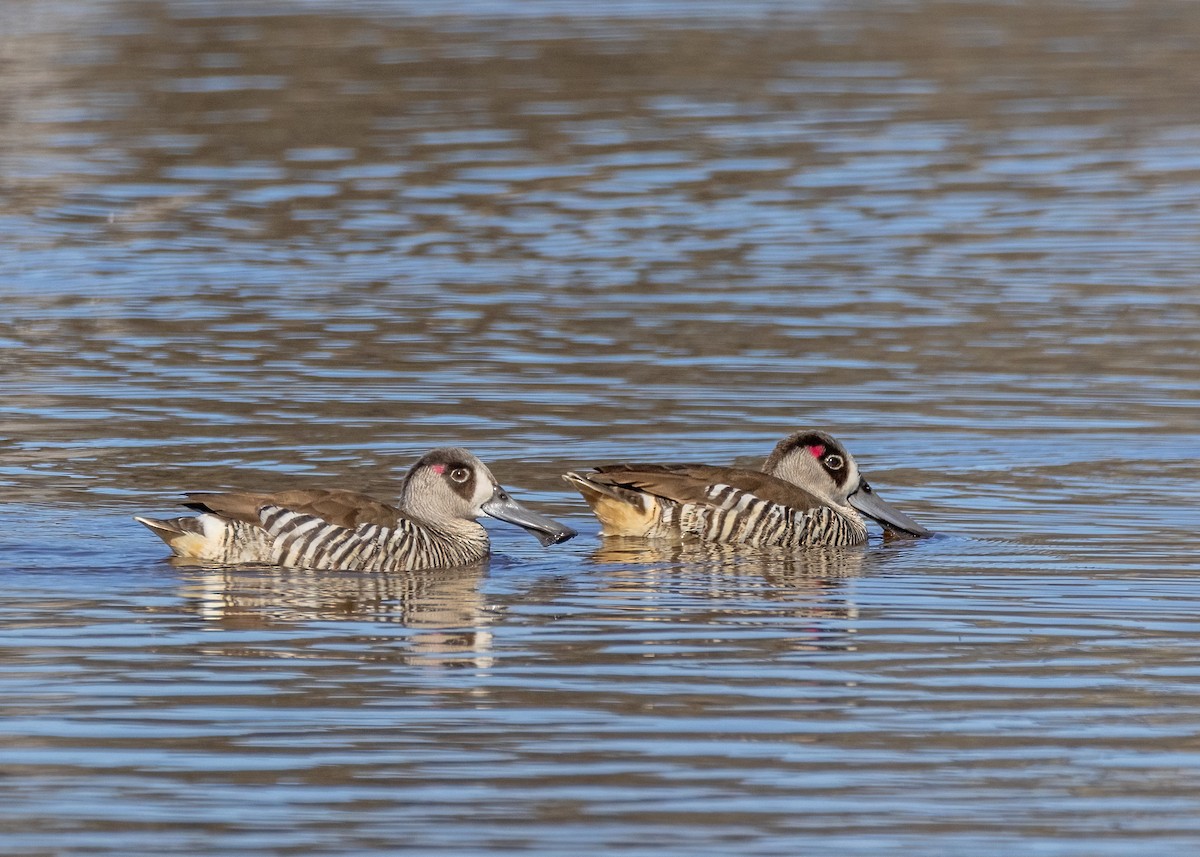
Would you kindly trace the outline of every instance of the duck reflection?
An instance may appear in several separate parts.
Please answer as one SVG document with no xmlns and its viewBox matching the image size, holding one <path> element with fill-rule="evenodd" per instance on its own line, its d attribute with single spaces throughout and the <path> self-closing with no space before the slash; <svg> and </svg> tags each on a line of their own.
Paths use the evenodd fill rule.
<svg viewBox="0 0 1200 857">
<path fill-rule="evenodd" d="M 614 566 L 608 573 L 608 591 L 641 596 L 652 594 L 656 602 L 647 612 L 662 622 L 662 600 L 701 596 L 718 605 L 706 621 L 714 624 L 735 623 L 744 629 L 758 624 L 779 631 L 781 618 L 789 617 L 796 622 L 796 633 L 776 638 L 793 651 L 853 650 L 854 621 L 860 614 L 844 585 L 847 580 L 863 575 L 867 553 L 862 547 L 791 549 L 748 549 L 744 546 L 712 543 L 648 541 L 640 538 L 606 537 L 592 555 L 593 562 Z M 689 621 L 681 612 L 678 620 Z"/>
<path fill-rule="evenodd" d="M 485 562 L 468 566 L 399 574 L 320 571 L 270 566 L 184 566 L 194 573 L 182 587 L 182 595 L 201 617 L 225 630 L 273 630 L 283 626 L 315 622 L 362 622 L 394 624 L 408 629 L 410 633 L 386 637 L 388 642 L 403 644 L 404 658 L 429 664 L 484 667 L 492 665 L 492 627 L 499 613 L 485 603 L 480 587 L 489 565 Z"/>
<path fill-rule="evenodd" d="M 752 575 L 760 575 L 774 585 L 793 585 L 804 588 L 828 582 L 834 583 L 863 574 L 866 552 L 860 547 L 792 549 L 772 548 L 750 548 L 746 546 L 692 541 L 653 541 L 630 537 L 605 537 L 591 556 L 593 561 L 599 563 L 668 564 L 706 568 L 726 575 L 730 584 Z"/>
</svg>

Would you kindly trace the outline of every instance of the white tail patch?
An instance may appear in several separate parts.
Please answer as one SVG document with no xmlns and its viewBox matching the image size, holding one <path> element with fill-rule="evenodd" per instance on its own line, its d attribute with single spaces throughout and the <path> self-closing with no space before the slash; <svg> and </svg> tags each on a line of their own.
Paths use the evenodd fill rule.
<svg viewBox="0 0 1200 857">
<path fill-rule="evenodd" d="M 226 555 L 226 531 L 230 522 L 211 514 L 202 514 L 194 518 L 182 518 L 165 521 L 135 517 L 138 522 L 146 526 L 162 539 L 176 556 L 218 562 L 229 561 Z"/>
</svg>

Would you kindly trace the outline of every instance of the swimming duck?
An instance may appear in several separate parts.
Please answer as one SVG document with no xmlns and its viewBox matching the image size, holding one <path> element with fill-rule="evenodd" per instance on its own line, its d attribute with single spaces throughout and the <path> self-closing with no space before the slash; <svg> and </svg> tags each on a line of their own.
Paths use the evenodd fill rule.
<svg viewBox="0 0 1200 857">
<path fill-rule="evenodd" d="M 410 470 L 402 484 L 398 506 L 392 506 L 365 495 L 343 490 L 303 489 L 273 493 L 188 493 L 183 505 L 201 514 L 165 520 L 134 517 L 161 538 L 177 556 L 226 564 L 262 563 L 301 568 L 365 571 L 405 571 L 473 564 L 489 556 L 488 533 L 475 519 L 484 514 L 519 526 L 533 533 L 546 546 L 575 537 L 576 531 L 521 505 L 503 489 L 483 462 L 463 448 L 446 447 L 427 452 Z"/>
<path fill-rule="evenodd" d="M 601 535 L 658 538 L 690 537 L 708 542 L 787 547 L 860 544 L 868 538 L 863 514 L 879 522 L 885 529 L 913 536 L 929 536 L 931 532 L 879 498 L 860 473 L 856 462 L 842 444 L 824 432 L 805 429 L 780 440 L 760 470 L 691 464 L 616 464 L 598 467 L 587 473 L 568 472 L 563 478 L 579 490 L 602 524 Z"/>
</svg>

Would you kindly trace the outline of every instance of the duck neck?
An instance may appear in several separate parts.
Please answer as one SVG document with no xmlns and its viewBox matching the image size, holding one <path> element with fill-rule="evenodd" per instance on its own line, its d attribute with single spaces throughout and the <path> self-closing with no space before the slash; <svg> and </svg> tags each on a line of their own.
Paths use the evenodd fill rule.
<svg viewBox="0 0 1200 857">
<path fill-rule="evenodd" d="M 832 504 L 831 507 L 836 511 L 843 521 L 848 532 L 852 536 L 854 541 L 865 541 L 869 535 L 865 519 L 857 510 L 848 504 Z"/>
<path fill-rule="evenodd" d="M 489 539 L 486 529 L 476 521 L 459 519 L 450 521 L 441 521 L 435 524 L 426 522 L 422 524 L 433 539 L 446 547 L 456 549 L 461 548 L 464 555 L 473 555 L 486 554 L 489 546 Z"/>
<path fill-rule="evenodd" d="M 414 568 L 441 567 L 473 564 L 487 557 L 491 549 L 486 530 L 475 521 L 441 521 L 434 523 L 412 519 L 410 523 L 411 536 L 418 546 L 413 558 Z"/>
</svg>

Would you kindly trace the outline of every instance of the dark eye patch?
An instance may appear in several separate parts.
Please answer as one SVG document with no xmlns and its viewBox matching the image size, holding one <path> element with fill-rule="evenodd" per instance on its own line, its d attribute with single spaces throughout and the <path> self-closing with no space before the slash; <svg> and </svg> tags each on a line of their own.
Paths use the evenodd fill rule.
<svg viewBox="0 0 1200 857">
<path fill-rule="evenodd" d="M 476 481 L 474 469 L 464 462 L 447 462 L 443 474 L 448 485 L 460 496 L 468 500 L 472 499 L 475 493 Z"/>
</svg>

